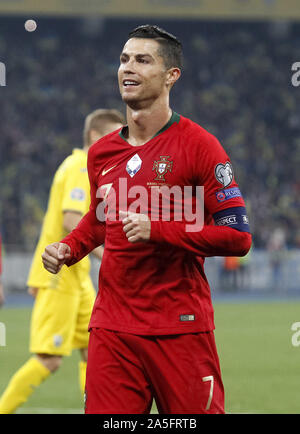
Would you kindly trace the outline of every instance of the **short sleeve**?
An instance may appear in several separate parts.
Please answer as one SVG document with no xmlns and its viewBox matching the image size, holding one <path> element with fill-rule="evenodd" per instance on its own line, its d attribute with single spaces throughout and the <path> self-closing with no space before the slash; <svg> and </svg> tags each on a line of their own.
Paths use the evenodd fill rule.
<svg viewBox="0 0 300 434">
<path fill-rule="evenodd" d="M 69 169 L 65 175 L 64 192 L 62 202 L 62 211 L 74 211 L 79 213 L 84 214 L 88 211 L 90 200 L 90 194 L 89 181 L 87 171 L 85 168 L 77 167 L 70 170 Z"/>
</svg>

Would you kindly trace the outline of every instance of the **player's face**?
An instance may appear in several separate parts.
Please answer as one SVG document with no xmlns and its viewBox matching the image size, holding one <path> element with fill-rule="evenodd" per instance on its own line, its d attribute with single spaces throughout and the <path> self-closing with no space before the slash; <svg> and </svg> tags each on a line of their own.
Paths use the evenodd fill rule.
<svg viewBox="0 0 300 434">
<path fill-rule="evenodd" d="M 158 53 L 159 45 L 157 41 L 150 39 L 131 38 L 127 42 L 124 47 L 120 57 L 120 65 L 118 73 L 119 88 L 123 101 L 130 105 L 142 104 L 144 105 L 160 97 L 164 92 L 168 92 L 166 84 L 168 72 L 164 64 L 163 58 Z"/>
</svg>

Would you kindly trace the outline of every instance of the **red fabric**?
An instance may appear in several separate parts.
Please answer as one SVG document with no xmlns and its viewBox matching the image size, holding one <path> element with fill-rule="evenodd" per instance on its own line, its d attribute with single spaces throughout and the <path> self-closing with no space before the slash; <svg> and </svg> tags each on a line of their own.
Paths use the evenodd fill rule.
<svg viewBox="0 0 300 434">
<path fill-rule="evenodd" d="M 70 245 L 72 253 L 71 265 L 105 241 L 105 250 L 99 274 L 99 290 L 90 321 L 90 327 L 102 327 L 107 329 L 144 335 L 157 335 L 191 333 L 215 329 L 210 290 L 204 271 L 204 260 L 206 256 L 221 255 L 237 256 L 245 254 L 250 245 L 251 235 L 226 227 L 211 227 L 213 214 L 224 209 L 245 205 L 242 197 L 236 197 L 226 200 L 222 194 L 220 202 L 218 194 L 224 187 L 216 177 L 215 170 L 218 165 L 230 165 L 229 157 L 215 137 L 199 126 L 186 118 L 181 118 L 142 146 L 136 147 L 130 145 L 116 132 L 102 138 L 90 148 L 88 158 L 88 170 L 91 186 L 91 209 L 76 229 L 64 241 Z M 191 187 L 204 186 L 204 230 L 192 233 L 185 232 L 183 222 L 152 222 L 150 242 L 133 244 L 126 239 L 121 222 L 108 219 L 105 224 L 97 219 L 102 203 L 101 194 L 109 192 L 108 203 L 112 203 L 116 195 L 116 209 L 126 210 L 137 200 L 136 196 L 127 197 L 130 189 L 142 185 L 148 193 L 147 199 L 141 201 L 140 212 L 149 212 L 152 187 L 168 186 Z M 131 178 L 126 169 L 127 163 L 137 154 L 141 161 L 141 168 Z M 171 196 L 171 220 L 180 210 L 180 204 Z M 162 177 L 158 169 L 163 160 L 168 162 L 169 169 Z M 162 207 L 152 210 L 152 219 L 161 217 Z M 238 187 L 233 177 L 229 187 Z M 126 180 L 126 188 L 120 183 Z M 185 315 L 192 319 L 183 320 Z M 193 195 L 192 202 L 197 201 Z"/>
<path fill-rule="evenodd" d="M 90 335 L 86 382 L 86 413 L 119 414 L 149 414 L 153 395 L 160 414 L 183 414 L 224 413 L 224 393 L 219 364 L 213 332 L 171 336 L 146 337 L 100 329 L 92 329 Z"/>
<path fill-rule="evenodd" d="M 91 208 L 88 213 L 83 217 L 75 229 L 69 235 L 65 237 L 62 241 L 70 246 L 72 254 L 72 257 L 65 263 L 69 266 L 73 265 L 79 261 L 93 250 L 100 245 L 104 243 L 105 237 L 105 224 L 102 224 L 97 220 L 95 211 Z"/>
<path fill-rule="evenodd" d="M 200 232 L 191 233 L 185 231 L 185 223 L 179 222 L 152 222 L 151 227 L 151 240 L 158 242 L 163 241 L 190 251 L 195 254 L 207 257 L 216 256 L 243 256 L 250 250 L 252 237 L 248 232 L 241 232 L 232 228 L 224 226 L 211 226 L 205 225 Z"/>
<path fill-rule="evenodd" d="M 79 261 L 97 247 L 103 244 L 105 239 L 106 227 L 105 222 L 100 222 L 97 217 L 96 213 L 99 200 L 97 197 L 97 184 L 94 178 L 94 162 L 92 157 L 88 158 L 87 166 L 90 184 L 90 194 L 91 200 L 89 212 L 83 217 L 75 229 L 61 241 L 71 246 L 72 258 L 65 263 L 70 266 Z"/>
</svg>

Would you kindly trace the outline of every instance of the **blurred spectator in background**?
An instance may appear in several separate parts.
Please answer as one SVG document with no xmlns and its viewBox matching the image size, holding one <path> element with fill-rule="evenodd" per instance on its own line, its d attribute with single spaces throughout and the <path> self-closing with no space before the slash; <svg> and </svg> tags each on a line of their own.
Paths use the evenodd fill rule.
<svg viewBox="0 0 300 434">
<path fill-rule="evenodd" d="M 284 229 L 278 226 L 272 233 L 269 239 L 267 246 L 269 253 L 269 257 L 271 269 L 272 277 L 272 285 L 273 289 L 283 291 L 286 289 L 283 286 L 284 279 L 283 278 L 283 267 L 287 252 L 286 251 L 286 235 Z"/>
<path fill-rule="evenodd" d="M 217 258 L 220 260 L 219 271 L 220 269 L 218 289 L 222 292 L 232 292 L 249 289 L 250 285 L 250 273 L 251 249 L 245 257 L 231 257 Z"/>
<path fill-rule="evenodd" d="M 239 257 L 239 266 L 237 270 L 237 280 L 238 290 L 247 290 L 250 286 L 250 280 L 249 282 L 250 276 L 250 269 L 251 253 L 252 248 L 253 250 L 253 245 L 245 257 Z"/>
<path fill-rule="evenodd" d="M 238 288 L 238 272 L 240 265 L 239 258 L 237 257 L 230 257 L 228 256 L 223 258 L 223 264 L 221 272 L 221 288 L 225 292 L 235 292 Z"/>
</svg>

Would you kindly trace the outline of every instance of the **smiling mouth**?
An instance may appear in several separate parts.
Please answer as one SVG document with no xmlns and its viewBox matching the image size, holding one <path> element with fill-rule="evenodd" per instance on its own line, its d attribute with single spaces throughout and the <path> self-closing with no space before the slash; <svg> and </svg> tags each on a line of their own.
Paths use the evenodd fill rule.
<svg viewBox="0 0 300 434">
<path fill-rule="evenodd" d="M 135 87 L 139 85 L 139 83 L 133 80 L 123 80 L 123 86 L 126 88 L 130 87 L 135 86 Z"/>
</svg>

